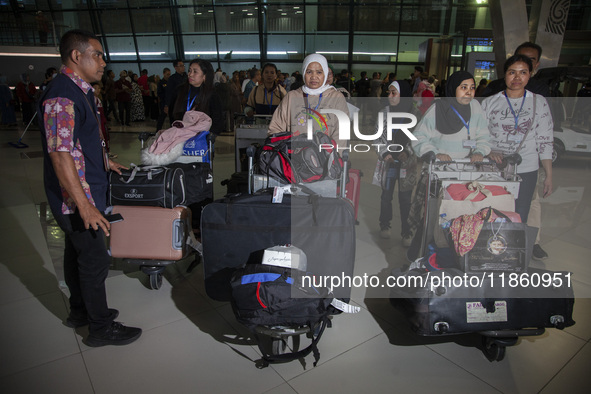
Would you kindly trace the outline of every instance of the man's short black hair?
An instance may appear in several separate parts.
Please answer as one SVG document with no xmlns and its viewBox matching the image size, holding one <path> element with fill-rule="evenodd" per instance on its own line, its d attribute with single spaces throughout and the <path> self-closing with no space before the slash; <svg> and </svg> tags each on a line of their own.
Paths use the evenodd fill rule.
<svg viewBox="0 0 591 394">
<path fill-rule="evenodd" d="M 415 70 L 419 72 L 420 73 L 422 73 L 424 71 L 422 67 L 420 66 L 415 66 Z"/>
<path fill-rule="evenodd" d="M 530 48 L 535 49 L 538 53 L 538 62 L 541 58 L 542 54 L 542 48 L 541 46 L 531 42 L 525 42 L 521 44 L 515 49 L 514 55 L 518 54 L 519 51 L 524 48 Z"/>
<path fill-rule="evenodd" d="M 60 56 L 62 63 L 67 62 L 69 57 L 73 50 L 77 50 L 83 52 L 88 48 L 90 39 L 94 39 L 98 41 L 98 39 L 94 33 L 87 31 L 79 29 L 75 29 L 67 32 L 62 36 L 60 42 L 59 46 Z"/>
<path fill-rule="evenodd" d="M 168 72 L 172 71 L 168 68 L 166 66 L 163 70 L 163 74 L 165 74 L 168 70 Z"/>
<path fill-rule="evenodd" d="M 174 65 L 172 66 L 176 68 L 179 64 L 180 63 L 185 63 L 181 60 L 179 59 L 175 59 L 177 60 L 174 60 L 172 64 Z"/>
</svg>

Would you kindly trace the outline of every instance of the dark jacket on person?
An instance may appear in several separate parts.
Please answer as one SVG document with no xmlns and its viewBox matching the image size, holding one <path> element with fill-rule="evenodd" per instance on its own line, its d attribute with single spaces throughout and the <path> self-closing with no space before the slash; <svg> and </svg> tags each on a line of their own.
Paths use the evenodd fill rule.
<svg viewBox="0 0 591 394">
<path fill-rule="evenodd" d="M 187 79 L 186 74 L 180 74 L 177 72 L 169 77 L 165 92 L 166 105 L 170 108 L 173 108 L 178 93 L 177 88 L 184 83 Z"/>
<path fill-rule="evenodd" d="M 195 97 L 197 94 L 197 98 L 190 109 L 199 111 L 208 115 L 212 120 L 212 125 L 209 131 L 213 134 L 218 135 L 223 131 L 225 122 L 223 109 L 224 109 L 223 103 L 218 93 L 213 89 L 209 98 L 210 99 L 199 97 L 202 89 L 193 87 L 187 83 L 184 83 L 177 88 L 177 97 L 171 112 L 169 106 L 169 115 L 172 114 L 171 123 L 177 120 L 182 120 L 183 117 L 187 109 L 189 90 L 191 91 L 191 97 Z M 202 102 L 202 100 L 207 100 L 207 103 Z"/>
</svg>

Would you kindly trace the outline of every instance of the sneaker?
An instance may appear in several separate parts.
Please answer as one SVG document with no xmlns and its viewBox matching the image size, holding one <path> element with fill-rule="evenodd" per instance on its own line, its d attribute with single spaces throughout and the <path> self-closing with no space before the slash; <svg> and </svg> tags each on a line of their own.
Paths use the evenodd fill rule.
<svg viewBox="0 0 591 394">
<path fill-rule="evenodd" d="M 539 244 L 535 244 L 533 248 L 533 252 L 532 257 L 534 260 L 543 260 L 547 258 L 549 256 L 548 255 L 542 248 Z"/>
<path fill-rule="evenodd" d="M 117 346 L 130 344 L 136 340 L 141 336 L 142 331 L 140 328 L 132 327 L 128 327 L 118 322 L 113 322 L 111 325 L 103 334 L 97 335 L 90 334 L 86 339 L 85 344 L 91 347 L 98 347 L 108 345 L 117 345 Z"/>
<path fill-rule="evenodd" d="M 402 236 L 402 245 L 407 248 L 411 246 L 412 240 L 412 236 L 410 235 L 406 235 Z"/>
<path fill-rule="evenodd" d="M 388 228 L 383 228 L 385 229 L 381 229 L 380 233 L 380 237 L 384 239 L 390 239 L 391 237 L 391 230 Z"/>
<path fill-rule="evenodd" d="M 85 326 L 89 324 L 89 320 L 88 320 L 87 316 L 81 317 L 74 316 L 70 314 L 70 315 L 66 320 L 64 324 L 68 327 L 73 328 L 77 328 Z M 113 320 L 117 318 L 119 314 L 119 311 L 115 309 L 109 309 L 110 314 L 111 312 L 112 318 Z"/>
</svg>

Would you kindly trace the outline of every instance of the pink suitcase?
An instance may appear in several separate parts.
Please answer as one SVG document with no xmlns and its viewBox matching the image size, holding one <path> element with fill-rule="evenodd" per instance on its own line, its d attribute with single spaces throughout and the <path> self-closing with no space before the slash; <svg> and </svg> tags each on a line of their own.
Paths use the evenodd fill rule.
<svg viewBox="0 0 591 394">
<path fill-rule="evenodd" d="M 191 211 L 182 205 L 171 209 L 159 207 L 137 206 L 113 206 L 113 213 L 120 213 L 124 220 L 111 224 L 110 248 L 112 257 L 120 258 L 176 261 L 187 257 L 190 251 L 186 241 L 191 230 Z"/>
<path fill-rule="evenodd" d="M 361 177 L 364 174 L 358 169 L 348 169 L 348 181 L 345 188 L 345 198 L 351 201 L 354 207 L 355 220 L 357 221 L 360 195 Z M 338 192 L 340 194 L 340 187 Z"/>
</svg>

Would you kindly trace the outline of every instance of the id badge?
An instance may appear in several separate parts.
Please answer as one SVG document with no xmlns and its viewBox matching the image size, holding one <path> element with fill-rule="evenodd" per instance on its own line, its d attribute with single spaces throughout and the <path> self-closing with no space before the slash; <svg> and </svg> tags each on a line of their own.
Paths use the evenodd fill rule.
<svg viewBox="0 0 591 394">
<path fill-rule="evenodd" d="M 509 141 L 519 143 L 522 141 L 523 137 L 523 135 L 521 134 L 515 134 L 513 135 L 509 135 L 508 138 Z"/>
<path fill-rule="evenodd" d="M 406 178 L 406 171 L 408 170 L 404 169 L 400 169 L 400 177 L 401 179 Z"/>
<path fill-rule="evenodd" d="M 474 140 L 463 140 L 463 147 L 465 148 L 472 149 L 476 148 L 476 141 Z"/>
</svg>

